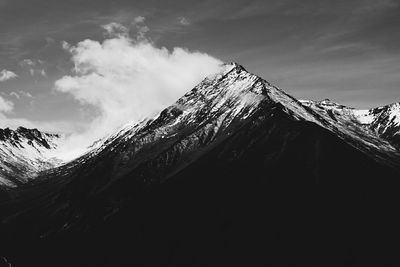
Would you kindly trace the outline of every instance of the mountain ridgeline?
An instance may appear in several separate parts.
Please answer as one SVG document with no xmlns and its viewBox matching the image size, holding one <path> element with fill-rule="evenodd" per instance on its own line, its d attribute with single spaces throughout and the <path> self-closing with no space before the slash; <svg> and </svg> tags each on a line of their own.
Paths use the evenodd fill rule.
<svg viewBox="0 0 400 267">
<path fill-rule="evenodd" d="M 392 245 L 399 237 L 396 209 L 399 204 L 400 152 L 400 111 L 399 104 L 368 110 L 357 110 L 326 100 L 320 102 L 296 99 L 235 63 L 225 65 L 221 72 L 206 79 L 157 116 L 126 127 L 95 145 L 89 152 L 70 162 L 41 169 L 32 180 L 17 185 L 18 172 L 7 176 L 0 172 L 0 178 L 15 184 L 2 183 L 0 210 L 0 255 L 14 266 L 306 266 L 398 266 L 399 261 Z M 13 140 L 18 140 L 10 134 L 2 134 L 0 150 Z M 38 137 L 34 142 L 36 148 L 40 142 Z M 7 165 L 17 166 L 17 160 Z M 53 147 L 45 137 L 48 147 Z"/>
<path fill-rule="evenodd" d="M 36 129 L 27 129 L 23 127 L 20 127 L 14 131 L 8 128 L 4 129 L 0 129 L 0 155 L 1 159 L 0 164 L 0 186 L 7 187 L 16 187 L 34 179 L 40 171 L 54 167 L 62 163 L 48 153 L 56 149 L 61 136 L 57 134 L 43 133 Z"/>
</svg>

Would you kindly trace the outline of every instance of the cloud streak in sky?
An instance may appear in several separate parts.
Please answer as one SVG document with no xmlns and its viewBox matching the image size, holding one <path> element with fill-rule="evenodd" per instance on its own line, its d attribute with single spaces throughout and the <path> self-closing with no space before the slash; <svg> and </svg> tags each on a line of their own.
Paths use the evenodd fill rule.
<svg viewBox="0 0 400 267">
<path fill-rule="evenodd" d="M 47 75 L 43 65 L 44 65 L 44 62 L 41 60 L 23 59 L 25 60 L 20 61 L 19 64 L 21 67 L 26 68 L 28 69 L 31 75 L 32 76 L 34 76 L 36 74 L 38 74 L 44 77 L 48 76 Z"/>
<path fill-rule="evenodd" d="M 186 26 L 186 25 L 190 25 L 190 21 L 186 18 L 182 16 L 178 18 L 179 23 Z"/>
<path fill-rule="evenodd" d="M 0 82 L 3 82 L 8 80 L 13 79 L 18 77 L 18 75 L 11 71 L 3 69 L 4 70 L 0 71 Z"/>
<path fill-rule="evenodd" d="M 5 112 L 3 113 L 7 113 L 11 111 L 12 111 L 14 105 L 13 104 L 11 101 L 7 100 L 0 96 L 0 113 Z M 1 113 L 0 115 L 1 117 Z"/>
<path fill-rule="evenodd" d="M 88 127 L 86 132 L 71 136 L 69 147 L 88 145 L 95 140 L 113 132 L 119 127 L 128 122 L 137 121 L 145 117 L 153 115 L 173 102 L 200 82 L 207 76 L 218 71 L 222 62 L 204 53 L 189 51 L 183 48 L 176 47 L 170 51 L 165 47 L 158 48 L 150 41 L 145 38 L 142 31 L 138 32 L 140 38 L 130 38 L 125 27 L 116 23 L 103 26 L 110 37 L 101 42 L 88 39 L 80 42 L 74 46 L 64 44 L 64 48 L 71 54 L 74 65 L 74 75 L 65 76 L 56 81 L 55 87 L 56 91 L 70 94 L 83 105 L 93 106 L 99 112 L 97 117 Z M 143 23 L 144 18 L 134 22 Z M 140 28 L 145 27 L 142 23 Z"/>
</svg>

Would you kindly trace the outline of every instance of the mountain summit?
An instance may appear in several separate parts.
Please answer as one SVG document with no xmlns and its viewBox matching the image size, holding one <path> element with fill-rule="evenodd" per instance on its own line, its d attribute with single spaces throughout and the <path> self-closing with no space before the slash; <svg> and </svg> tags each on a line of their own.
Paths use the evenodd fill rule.
<svg viewBox="0 0 400 267">
<path fill-rule="evenodd" d="M 235 63 L 225 65 L 220 73 L 207 78 L 155 117 L 127 126 L 94 146 L 89 152 L 73 161 L 40 173 L 35 182 L 2 191 L 0 211 L 0 251 L 18 266 L 125 266 L 179 266 L 255 266 L 259 264 L 275 266 L 292 266 L 385 265 L 390 259 L 383 257 L 389 241 L 397 239 L 398 221 L 393 211 L 399 202 L 400 153 L 397 147 L 397 115 L 395 106 L 364 111 L 355 110 L 329 101 L 300 101 Z"/>
</svg>

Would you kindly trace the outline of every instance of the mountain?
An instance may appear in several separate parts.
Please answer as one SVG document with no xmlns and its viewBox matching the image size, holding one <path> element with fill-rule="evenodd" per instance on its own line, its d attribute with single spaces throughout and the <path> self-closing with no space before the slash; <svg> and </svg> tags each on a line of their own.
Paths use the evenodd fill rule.
<svg viewBox="0 0 400 267">
<path fill-rule="evenodd" d="M 27 129 L 23 127 L 19 127 L 15 131 L 8 128 L 4 129 L 0 129 L 0 155 L 1 159 L 0 164 L 0 186 L 15 187 L 35 178 L 40 171 L 52 168 L 60 164 L 60 161 L 53 157 L 50 152 L 57 148 L 58 141 L 60 140 L 60 135 L 57 134 L 43 133 L 36 129 Z"/>
<path fill-rule="evenodd" d="M 95 144 L 88 153 L 69 163 L 41 172 L 36 180 L 21 187 L 2 190 L 0 198 L 0 250 L 7 261 L 18 266 L 283 266 L 389 266 L 398 260 L 391 244 L 399 239 L 398 220 L 395 211 L 399 202 L 400 153 L 393 143 L 361 118 L 360 112 L 329 102 L 299 101 L 235 63 L 225 65 L 221 72 L 206 79 L 155 117 L 127 126 L 108 138 Z"/>
<path fill-rule="evenodd" d="M 333 102 L 328 99 L 321 101 L 300 100 L 305 106 L 310 107 L 316 112 L 325 114 L 329 116 L 334 120 L 344 120 L 348 123 L 354 123 L 363 125 L 367 129 L 373 131 L 378 136 L 388 141 L 397 148 L 400 148 L 400 103 L 393 103 L 393 104 L 367 110 L 360 110 L 344 106 Z"/>
<path fill-rule="evenodd" d="M 366 117 L 370 119 L 369 127 L 375 131 L 381 136 L 386 139 L 390 140 L 397 148 L 400 148 L 400 103 L 393 103 L 395 104 L 388 105 L 383 107 L 375 108 L 369 111 Z"/>
</svg>

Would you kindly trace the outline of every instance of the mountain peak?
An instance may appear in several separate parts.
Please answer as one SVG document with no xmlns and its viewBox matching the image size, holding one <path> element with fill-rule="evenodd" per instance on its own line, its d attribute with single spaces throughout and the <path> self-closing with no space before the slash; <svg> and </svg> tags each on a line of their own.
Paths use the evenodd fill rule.
<svg viewBox="0 0 400 267">
<path fill-rule="evenodd" d="M 236 62 L 227 62 L 229 63 L 224 63 L 223 65 L 228 67 L 232 67 L 232 69 L 242 70 L 243 71 L 247 71 L 243 66 Z"/>
</svg>

